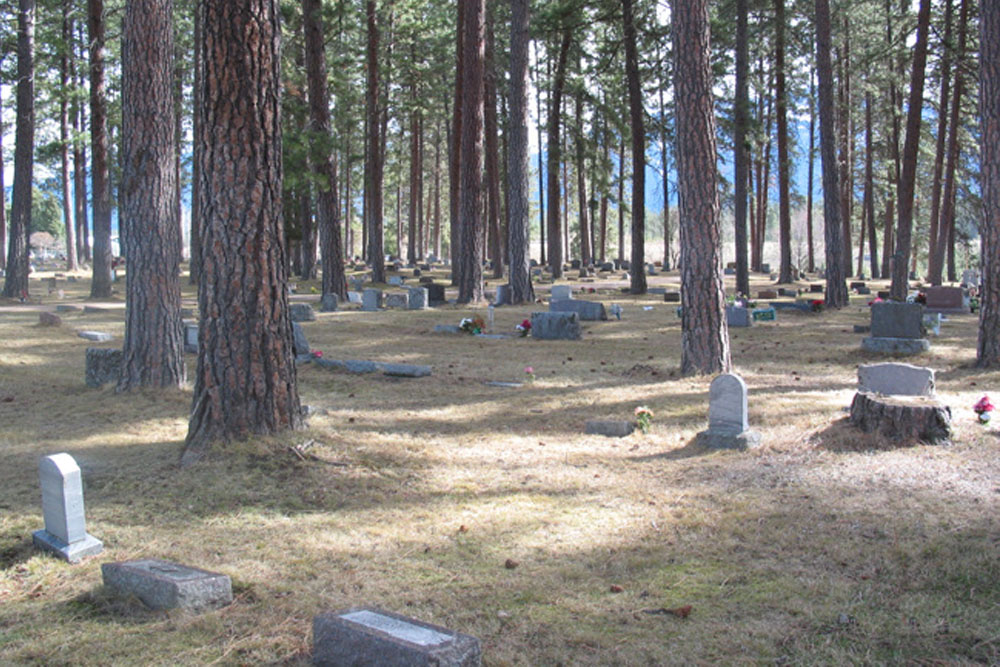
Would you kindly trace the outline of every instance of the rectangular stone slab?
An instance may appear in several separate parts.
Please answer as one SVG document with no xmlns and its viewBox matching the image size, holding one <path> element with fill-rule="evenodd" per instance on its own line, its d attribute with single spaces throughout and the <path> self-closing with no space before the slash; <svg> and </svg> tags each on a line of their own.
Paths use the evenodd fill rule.
<svg viewBox="0 0 1000 667">
<path fill-rule="evenodd" d="M 591 434 L 602 435 L 608 437 L 625 437 L 629 435 L 633 432 L 635 427 L 632 422 L 623 420 L 590 420 L 585 423 L 585 434 Z"/>
<path fill-rule="evenodd" d="M 423 665 L 441 667 L 478 667 L 481 663 L 481 650 L 478 638 L 452 631 L 442 627 L 378 609 L 362 607 L 317 615 L 313 622 L 313 664 L 326 666 L 367 665 L 383 667 L 411 667 Z"/>
<path fill-rule="evenodd" d="M 198 610 L 222 607 L 233 602 L 230 576 L 158 559 L 143 559 L 139 560 L 107 563 L 102 564 L 102 573 L 104 585 L 126 595 L 134 595 L 150 608 L 160 610 L 180 608 Z"/>
</svg>

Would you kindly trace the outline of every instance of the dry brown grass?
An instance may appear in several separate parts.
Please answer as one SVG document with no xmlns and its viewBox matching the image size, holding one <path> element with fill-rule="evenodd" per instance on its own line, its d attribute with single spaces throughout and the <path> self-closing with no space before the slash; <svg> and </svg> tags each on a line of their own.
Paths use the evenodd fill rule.
<svg viewBox="0 0 1000 667">
<path fill-rule="evenodd" d="M 65 315 L 62 329 L 38 328 L 37 315 L 18 306 L 0 316 L 0 662 L 50 664 L 307 664 L 312 616 L 321 611 L 371 603 L 481 637 L 487 665 L 990 663 L 1000 662 L 999 447 L 997 429 L 975 425 L 971 405 L 1000 382 L 1000 374 L 974 370 L 975 318 L 954 316 L 919 362 L 938 369 L 938 393 L 954 412 L 957 433 L 952 446 L 891 448 L 866 440 L 842 421 L 864 355 L 850 325 L 867 320 L 862 298 L 841 313 L 779 314 L 779 321 L 732 332 L 734 360 L 749 387 L 751 420 L 766 444 L 750 453 L 702 451 L 692 441 L 706 425 L 708 378 L 678 378 L 680 328 L 671 303 L 606 292 L 593 296 L 625 306 L 624 320 L 586 324 L 584 341 L 489 340 L 429 333 L 433 327 L 482 310 L 448 307 L 425 312 L 331 312 L 304 326 L 312 344 L 328 357 L 431 364 L 434 377 L 406 380 L 301 367 L 302 400 L 316 409 L 309 431 L 241 443 L 189 470 L 177 467 L 191 393 L 120 395 L 83 386 L 84 348 L 73 329 L 96 328 L 122 335 L 122 313 Z M 149 612 L 102 590 L 99 567 L 103 560 L 157 556 L 228 573 L 235 583 L 237 602 L 225 609 L 198 616 Z M 105 541 L 106 553 L 73 567 L 32 550 L 29 534 L 41 526 L 36 460 L 59 450 L 72 453 L 84 470 L 89 531 Z M 639 404 L 656 412 L 652 433 L 617 440 L 582 434 L 587 418 L 628 418 Z M 496 330 L 511 331 L 533 308 L 496 310 Z M 485 380 L 518 381 L 530 364 L 538 380 L 520 388 L 489 387 Z M 304 463 L 286 449 L 309 439 L 317 441 Z M 645 612 L 692 605 L 689 618 Z M 80 302 L 87 284 L 77 283 L 66 299 Z"/>
</svg>

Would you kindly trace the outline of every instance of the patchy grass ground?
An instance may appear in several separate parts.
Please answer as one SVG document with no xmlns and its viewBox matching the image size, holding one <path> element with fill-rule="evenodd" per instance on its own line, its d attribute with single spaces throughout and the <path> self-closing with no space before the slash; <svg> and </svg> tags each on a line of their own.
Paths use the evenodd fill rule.
<svg viewBox="0 0 1000 667">
<path fill-rule="evenodd" d="M 707 424 L 708 378 L 679 378 L 680 326 L 673 307 L 656 296 L 629 298 L 613 281 L 582 284 L 602 290 L 589 296 L 624 306 L 623 320 L 586 324 L 583 341 L 494 340 L 430 333 L 435 324 L 454 324 L 479 310 L 450 306 L 425 312 L 331 312 L 304 326 L 310 341 L 328 357 L 431 364 L 434 377 L 412 380 L 336 372 L 309 365 L 299 369 L 302 401 L 316 409 L 308 431 L 240 444 L 188 470 L 177 468 L 191 393 L 120 395 L 83 386 L 85 342 L 75 329 L 123 332 L 122 311 L 63 313 L 62 328 L 40 328 L 35 310 L 7 303 L 0 319 L 0 663 L 57 665 L 308 664 L 313 614 L 355 605 L 378 605 L 480 637 L 486 665 L 810 664 L 821 663 L 997 664 L 1000 659 L 1000 527 L 1000 445 L 997 428 L 976 425 L 971 406 L 986 391 L 1000 390 L 1000 373 L 974 371 L 975 316 L 952 317 L 917 362 L 937 369 L 938 395 L 952 408 L 957 433 L 952 446 L 893 448 L 862 437 L 843 422 L 865 354 L 851 325 L 868 321 L 863 296 L 842 312 L 792 315 L 731 332 L 735 364 L 750 388 L 750 423 L 763 434 L 763 448 L 747 453 L 701 451 L 692 440 Z M 143 557 L 170 559 L 232 575 L 237 601 L 227 608 L 202 615 L 151 612 L 102 590 L 100 562 Z M 71 453 L 83 467 L 89 531 L 105 542 L 105 553 L 74 567 L 33 550 L 29 535 L 42 526 L 37 458 L 60 450 Z M 617 440 L 582 434 L 586 418 L 629 418 L 640 404 L 656 412 L 652 433 Z M 510 332 L 533 308 L 497 308 L 495 331 Z M 485 381 L 521 381 L 530 365 L 537 379 L 519 388 L 489 387 Z M 87 284 L 64 284 L 66 302 L 82 303 Z M 286 448 L 314 439 L 304 462 Z M 655 613 L 691 605 L 689 617 Z M 35 282 L 43 306 L 58 302 Z M 673 274 L 651 280 L 652 285 L 677 284 Z"/>
</svg>

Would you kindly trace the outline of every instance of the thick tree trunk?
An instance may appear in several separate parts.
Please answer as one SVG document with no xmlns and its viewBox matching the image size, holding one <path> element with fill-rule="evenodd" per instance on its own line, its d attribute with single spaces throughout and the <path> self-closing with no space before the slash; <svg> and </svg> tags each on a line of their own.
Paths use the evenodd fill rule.
<svg viewBox="0 0 1000 667">
<path fill-rule="evenodd" d="M 735 75 L 736 96 L 734 104 L 734 229 L 736 260 L 736 291 L 750 297 L 747 224 L 749 156 L 747 134 L 749 123 L 749 72 L 748 33 L 748 0 L 737 0 L 736 7 L 736 32 Z"/>
<path fill-rule="evenodd" d="M 201 164 L 201 144 L 197 139 L 201 132 L 203 94 L 202 32 L 203 14 L 202 3 L 194 2 L 193 86 L 192 97 L 192 128 L 194 140 L 192 144 L 192 165 Z M 201 180 L 192 168 L 190 222 L 190 238 L 189 283 L 197 286 L 200 281 L 201 251 Z"/>
<path fill-rule="evenodd" d="M 810 109 L 809 132 L 809 149 L 808 147 L 806 222 L 807 236 L 807 271 L 812 274 L 815 270 L 815 248 L 813 230 L 813 205 L 814 183 L 815 139 L 815 111 L 816 107 L 814 81 L 814 71 L 810 70 L 810 84 L 809 105 Z"/>
<path fill-rule="evenodd" d="M 717 178 L 715 128 L 710 53 L 709 11 L 706 0 L 675 0 L 672 6 L 674 27 L 675 83 L 678 181 L 680 223 L 682 314 L 682 351 L 681 370 L 684 375 L 728 372 L 731 366 L 728 329 L 725 317 L 725 295 L 723 282 Z"/>
<path fill-rule="evenodd" d="M 995 38 L 1000 32 L 1000 0 L 980 0 L 980 66 L 979 73 L 980 156 L 983 215 L 979 229 L 982 240 L 982 271 L 981 304 L 977 353 L 977 367 L 994 368 L 1000 366 L 1000 42 Z"/>
<path fill-rule="evenodd" d="M 310 124 L 313 134 L 311 162 L 316 172 L 317 224 L 320 239 L 322 268 L 322 296 L 336 294 L 343 302 L 347 297 L 339 207 L 336 199 L 338 191 L 336 164 L 333 159 L 333 149 L 330 143 L 331 129 L 322 18 L 320 0 L 303 0 L 303 29 L 305 36 L 305 61 L 308 86 Z M 303 233 L 303 244 L 308 242 L 307 235 Z"/>
<path fill-rule="evenodd" d="M 511 0 L 511 26 L 510 109 L 507 180 L 508 186 L 508 214 L 509 278 L 512 304 L 533 303 L 534 295 L 530 271 L 530 245 L 529 226 L 530 204 L 530 161 L 528 141 L 529 123 L 528 99 L 529 23 L 529 0 Z"/>
<path fill-rule="evenodd" d="M 775 68 L 776 84 L 775 88 L 777 132 L 779 205 L 779 283 L 792 283 L 791 226 L 791 215 L 789 185 L 790 177 L 790 167 L 788 146 L 787 95 L 785 76 L 785 0 L 774 0 L 775 14 Z"/>
<path fill-rule="evenodd" d="M 916 43 L 914 47 L 906 130 L 902 162 L 902 169 L 897 190 L 898 219 L 895 250 L 892 261 L 890 294 L 892 299 L 901 301 L 906 299 L 908 288 L 908 270 L 910 261 L 916 172 L 920 134 L 923 92 L 928 41 L 930 10 L 930 0 L 921 0 L 918 16 Z"/>
<path fill-rule="evenodd" d="M 81 137 L 86 124 L 86 105 L 81 103 L 78 96 L 74 96 L 73 101 L 76 111 L 74 115 L 74 133 L 76 137 L 74 151 L 74 173 L 75 217 L 77 224 L 78 258 L 81 265 L 91 261 L 91 251 L 87 207 L 86 164 L 86 146 Z M 83 22 L 77 25 L 77 43 L 80 49 L 71 63 L 75 73 L 74 79 L 78 90 L 83 90 L 85 83 L 85 78 L 81 66 L 80 71 L 76 70 L 76 61 L 84 58 L 86 38 Z"/>
<path fill-rule="evenodd" d="M 505 260 L 502 241 L 500 210 L 500 156 L 497 114 L 497 86 L 494 56 L 494 38 L 491 12 L 487 8 L 486 13 L 484 63 L 484 98 L 485 170 L 487 205 L 487 222 L 489 258 L 492 264 L 492 276 L 497 279 L 503 278 Z"/>
<path fill-rule="evenodd" d="M 626 160 L 625 139 L 624 132 L 620 138 L 619 147 L 618 172 L 618 191 L 617 214 L 618 230 L 617 257 L 620 262 L 624 260 L 624 216 L 625 208 L 624 185 L 625 181 L 624 166 Z"/>
<path fill-rule="evenodd" d="M 645 234 L 645 135 L 643 102 L 638 60 L 636 27 L 632 0 L 622 0 L 623 9 L 625 52 L 625 69 L 629 98 L 631 136 L 633 165 L 632 184 L 631 251 L 630 294 L 645 294 L 647 289 L 644 246 Z"/>
<path fill-rule="evenodd" d="M 452 271 L 452 285 L 458 285 L 460 280 L 463 235 L 460 220 L 460 184 L 462 120 L 464 72 L 464 47 L 466 2 L 458 2 L 456 14 L 456 65 L 451 132 L 449 170 L 449 211 L 450 215 L 449 236 L 450 255 Z"/>
<path fill-rule="evenodd" d="M 581 275 L 588 275 L 593 259 L 590 224 L 588 217 L 588 206 L 586 192 L 586 155 L 585 138 L 583 132 L 583 112 L 582 87 L 581 92 L 576 95 L 575 106 L 575 135 L 574 139 L 578 197 L 579 211 L 579 227 Z"/>
<path fill-rule="evenodd" d="M 572 39 L 572 29 L 563 27 L 555 76 L 552 86 L 548 117 L 548 127 L 546 148 L 547 154 L 547 201 L 548 261 L 553 279 L 561 279 L 563 272 L 562 233 L 560 215 L 560 184 L 559 180 L 561 160 L 561 102 L 565 83 L 567 58 Z"/>
<path fill-rule="evenodd" d="M 408 211 L 407 221 L 408 231 L 407 256 L 412 263 L 417 257 L 419 241 L 418 223 L 420 207 L 419 197 L 420 164 L 420 124 L 418 116 L 419 112 L 415 109 L 410 113 L 409 136 L 410 157 Z M 415 80 L 410 86 L 410 92 L 411 102 L 416 106 L 418 100 Z"/>
<path fill-rule="evenodd" d="M 473 0 L 464 4 L 463 75 L 462 121 L 460 142 L 461 148 L 461 160 L 459 176 L 459 210 L 462 241 L 458 303 L 479 302 L 483 297 L 483 232 L 482 209 L 484 32 L 485 0 Z"/>
<path fill-rule="evenodd" d="M 69 118 L 70 70 L 69 67 L 70 53 L 72 49 L 72 26 L 70 21 L 68 4 L 64 4 L 62 11 L 62 41 L 59 59 L 61 93 L 60 98 L 60 168 L 66 251 L 66 271 L 76 271 L 78 267 L 76 248 L 76 231 L 73 217 L 74 203 L 71 192 Z"/>
<path fill-rule="evenodd" d="M 434 256 L 439 262 L 441 257 L 441 216 L 440 203 L 441 195 L 440 191 L 441 171 L 441 146 L 440 127 L 436 123 L 435 139 L 434 193 L 433 210 L 433 238 Z"/>
<path fill-rule="evenodd" d="M 936 248 L 938 243 L 942 187 L 948 120 L 948 106 L 950 99 L 951 69 L 951 38 L 953 7 L 951 0 L 945 0 L 945 25 L 941 45 L 941 53 L 939 65 L 941 84 L 939 102 L 937 112 L 938 117 L 934 166 L 932 182 L 931 207 L 928 240 L 928 279 L 932 285 L 940 285 L 940 268 L 937 272 L 937 282 L 934 282 Z"/>
<path fill-rule="evenodd" d="M 27 297 L 29 281 L 28 239 L 31 225 L 33 150 L 35 127 L 34 90 L 34 40 L 35 0 L 18 0 L 17 37 L 17 69 L 14 183 L 10 224 L 8 233 L 7 262 L 3 296 L 10 298 Z"/>
<path fill-rule="evenodd" d="M 214 442 L 301 427 L 302 421 L 287 304 L 282 202 L 279 48 L 280 33 L 276 0 L 210 0 L 203 5 L 203 42 L 204 68 L 205 100 L 201 135 L 196 140 L 204 143 L 203 160 L 196 170 L 203 182 L 203 261 L 199 295 L 200 345 L 191 419 L 182 464 L 197 462 Z"/>
<path fill-rule="evenodd" d="M 380 93 L 378 53 L 379 47 L 379 33 L 376 0 L 367 0 L 366 6 L 367 22 L 367 130 L 368 148 L 366 153 L 368 162 L 366 192 L 366 221 L 367 237 L 366 256 L 372 271 L 372 281 L 380 283 L 385 281 L 383 211 L 383 144 L 379 108 Z"/>
<path fill-rule="evenodd" d="M 93 274 L 90 298 L 109 298 L 112 292 L 111 204 L 111 197 L 108 158 L 107 105 L 104 71 L 105 49 L 105 21 L 103 0 L 88 0 L 88 22 L 90 46 L 90 70 L 91 144 L 92 162 L 91 166 L 93 225 Z"/>
<path fill-rule="evenodd" d="M 6 205 L 6 194 L 4 174 L 5 169 L 3 155 L 3 144 L 2 140 L 3 130 L 0 126 L 0 269 L 6 269 L 7 228 Z M 2 99 L 0 99 L 0 118 L 2 118 Z M 1 127 L 3 122 L 0 122 Z"/>
<path fill-rule="evenodd" d="M 842 259 L 844 275 L 849 278 L 852 274 L 852 243 L 851 238 L 853 187 L 852 179 L 853 169 L 853 131 L 851 109 L 851 78 L 849 28 L 848 19 L 845 14 L 843 31 L 844 45 L 837 59 L 838 73 L 838 102 L 839 110 L 835 117 L 838 129 L 839 145 L 839 182 L 840 212 L 842 228 L 841 237 L 843 245 Z"/>
<path fill-rule="evenodd" d="M 904 445 L 914 445 L 922 442 L 937 444 L 948 442 L 952 436 L 951 417 L 949 408 L 935 400 L 923 397 L 907 396 L 889 396 L 860 392 L 855 394 L 850 409 L 850 423 L 866 433 L 876 433 Z"/>
<path fill-rule="evenodd" d="M 538 179 L 539 229 L 540 261 L 541 265 L 547 265 L 546 224 L 547 224 L 545 194 L 545 173 L 543 159 L 543 152 L 540 147 L 544 145 L 543 136 L 543 128 L 541 94 L 542 87 L 539 72 L 536 77 L 536 113 L 538 122 L 536 127 L 538 147 Z M 536 63 L 539 62 L 538 46 L 536 41 Z"/>
<path fill-rule="evenodd" d="M 833 73 L 831 57 L 830 13 L 828 0 L 815 0 L 816 28 L 816 52 L 819 100 L 820 138 L 822 161 L 822 174 L 824 197 L 824 215 L 826 270 L 826 283 L 825 300 L 827 307 L 840 308 L 848 306 L 848 294 L 844 269 L 841 217 L 835 136 Z"/>
<path fill-rule="evenodd" d="M 173 0 L 134 0 L 126 5 L 122 43 L 122 139 L 125 166 L 121 193 L 126 231 L 123 235 L 128 266 L 126 277 L 126 321 L 121 373 L 117 387 L 118 392 L 146 387 L 163 388 L 181 386 L 185 380 L 179 270 L 180 248 L 176 203 L 178 184 L 176 179 L 173 83 Z"/>
<path fill-rule="evenodd" d="M 875 201 L 873 167 L 873 134 L 872 111 L 872 95 L 870 91 L 865 95 L 865 172 L 864 195 L 864 216 L 869 238 L 870 270 L 872 279 L 879 279 L 879 268 L 875 218 Z"/>
</svg>

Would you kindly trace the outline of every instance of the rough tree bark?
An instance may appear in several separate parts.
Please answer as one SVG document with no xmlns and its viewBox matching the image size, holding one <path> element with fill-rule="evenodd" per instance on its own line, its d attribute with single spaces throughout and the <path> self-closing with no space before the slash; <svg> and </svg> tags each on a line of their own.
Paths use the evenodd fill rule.
<svg viewBox="0 0 1000 667">
<path fill-rule="evenodd" d="M 129 263 L 126 275 L 126 319 L 121 374 L 116 388 L 120 392 L 146 387 L 163 388 L 181 386 L 185 380 L 179 268 L 180 229 L 177 222 L 173 80 L 173 0 L 133 0 L 126 5 L 122 41 L 122 138 L 124 158 L 124 171 L 121 195 L 127 233 L 122 234 Z"/>
<path fill-rule="evenodd" d="M 785 0 L 774 0 L 775 14 L 775 71 L 776 83 L 775 87 L 776 105 L 778 179 L 779 193 L 779 283 L 792 283 L 791 233 L 791 215 L 789 185 L 790 177 L 790 166 L 788 146 L 788 127 L 787 114 L 788 98 L 785 71 Z"/>
<path fill-rule="evenodd" d="M 3 296 L 10 298 L 19 298 L 28 294 L 28 238 L 30 233 L 32 193 L 33 151 L 35 124 L 34 93 L 34 34 L 35 0 L 18 0 L 17 39 L 17 70 L 14 181 L 11 215 L 8 235 L 7 262 Z"/>
<path fill-rule="evenodd" d="M 459 212 L 462 244 L 459 260 L 460 268 L 458 303 L 479 302 L 483 297 L 483 230 L 482 207 L 484 27 L 485 0 L 472 0 L 465 3 L 464 12 L 462 110 L 460 145 L 461 155 L 459 175 Z"/>
<path fill-rule="evenodd" d="M 63 200 L 63 210 L 66 251 L 66 269 L 71 272 L 79 269 L 76 248 L 76 230 L 73 218 L 74 203 L 71 192 L 69 117 L 70 68 L 69 64 L 72 47 L 72 25 L 69 16 L 69 4 L 65 3 L 62 9 L 62 43 L 60 47 L 59 62 L 61 94 L 60 99 L 60 171 Z"/>
<path fill-rule="evenodd" d="M 934 268 L 935 252 L 938 236 L 938 227 L 940 220 L 940 208 L 948 118 L 948 106 L 950 99 L 951 69 L 951 39 L 953 4 L 952 0 L 945 0 L 945 20 L 944 32 L 941 42 L 941 52 L 939 65 L 941 82 L 939 102 L 937 112 L 938 120 L 937 125 L 935 155 L 932 182 L 931 207 L 928 238 L 929 242 L 928 252 L 929 260 L 928 277 L 932 285 L 940 285 L 940 271 L 938 271 L 938 282 L 934 282 Z"/>
<path fill-rule="evenodd" d="M 302 421 L 292 343 L 292 330 L 287 311 L 285 249 L 281 199 L 282 187 L 278 8 L 276 0 L 204 0 L 203 9 L 204 102 L 201 135 L 195 139 L 203 143 L 202 161 L 195 169 L 202 182 L 203 245 L 199 305 L 201 319 L 198 365 L 190 423 L 182 464 L 194 463 L 216 442 L 302 427 Z"/>
<path fill-rule="evenodd" d="M 509 260 L 509 277 L 511 288 L 511 300 L 514 305 L 534 302 L 534 293 L 530 273 L 530 241 L 529 237 L 530 193 L 530 161 L 528 141 L 529 124 L 528 99 L 529 0 L 511 0 L 510 75 L 510 106 L 508 162 L 508 198 L 507 203 L 509 214 L 508 234 Z"/>
<path fill-rule="evenodd" d="M 916 41 L 914 49 L 902 163 L 902 168 L 897 189 L 897 200 L 898 214 L 895 251 L 891 263 L 891 276 L 890 295 L 893 300 L 905 300 L 908 289 L 908 273 L 910 261 L 915 187 L 918 151 L 920 138 L 922 104 L 929 30 L 930 0 L 921 0 L 918 16 Z"/>
<path fill-rule="evenodd" d="M 810 70 L 810 85 L 809 104 L 810 108 L 808 161 L 807 174 L 807 192 L 806 215 L 807 243 L 807 271 L 812 274 L 815 270 L 815 248 L 813 232 L 813 204 L 814 182 L 815 136 L 815 95 L 814 72 Z"/>
<path fill-rule="evenodd" d="M 828 307 L 841 308 L 848 305 L 848 294 L 844 267 L 839 185 L 835 137 L 833 74 L 831 55 L 830 13 L 828 0 L 815 0 L 816 55 L 818 84 L 820 137 L 822 164 L 822 178 L 824 197 L 824 217 L 826 268 L 826 279 L 825 302 Z"/>
<path fill-rule="evenodd" d="M 365 227 L 367 231 L 367 244 L 366 251 L 367 259 L 372 269 L 372 281 L 377 282 L 385 282 L 383 215 L 383 144 L 379 108 L 379 69 L 378 65 L 379 33 L 378 20 L 375 0 L 367 0 L 366 6 L 367 22 L 367 126 L 368 148 L 366 154 L 369 165 L 366 171 L 368 180 L 366 189 L 367 197 Z"/>
<path fill-rule="evenodd" d="M 749 297 L 750 293 L 747 226 L 749 154 L 747 142 L 747 132 L 749 124 L 749 63 L 748 40 L 748 0 L 737 0 L 736 7 L 737 16 L 735 66 L 735 81 L 736 95 L 734 104 L 734 229 L 736 260 L 736 291 Z"/>
<path fill-rule="evenodd" d="M 488 255 L 492 265 L 492 277 L 498 279 L 503 278 L 505 259 L 503 249 L 500 210 L 500 156 L 497 111 L 497 81 L 494 56 L 494 38 L 491 12 L 487 7 L 485 16 L 484 73 L 484 126 L 486 202 L 488 243 Z"/>
<path fill-rule="evenodd" d="M 462 114 L 464 71 L 464 23 L 466 2 L 458 2 L 456 14 L 456 58 L 455 89 L 452 104 L 451 134 L 449 162 L 449 246 L 452 271 L 452 285 L 459 285 L 461 266 L 460 262 L 462 237 L 459 215 L 459 178 L 461 158 Z"/>
<path fill-rule="evenodd" d="M 710 32 L 707 0 L 677 0 L 673 3 L 677 157 L 680 227 L 682 312 L 682 349 L 681 370 L 684 375 L 727 372 L 731 366 L 728 330 L 725 315 L 725 295 L 723 282 L 717 179 L 715 129 L 710 60 Z"/>
<path fill-rule="evenodd" d="M 1000 0 L 980 0 L 980 85 L 979 104 L 980 120 L 981 182 L 983 203 L 983 216 L 979 229 L 982 240 L 982 275 L 981 304 L 977 353 L 977 366 L 984 368 L 1000 367 L 1000 42 L 995 38 L 1000 32 Z"/>
<path fill-rule="evenodd" d="M 874 157 L 873 152 L 872 94 L 869 90 L 865 97 L 865 161 L 864 204 L 864 217 L 869 237 L 870 268 L 872 280 L 879 278 L 878 248 L 877 243 L 875 219 L 875 200 L 873 166 Z"/>
<path fill-rule="evenodd" d="M 105 21 L 103 0 L 88 0 L 88 24 L 90 48 L 91 163 L 93 226 L 93 256 L 91 298 L 109 298 L 112 292 L 111 204 L 111 197 L 108 159 L 107 98 L 104 72 L 105 50 Z"/>
<path fill-rule="evenodd" d="M 7 246 L 7 229 L 6 206 L 6 192 L 4 180 L 4 173 L 3 147 L 2 136 L 4 132 L 2 118 L 2 100 L 0 100 L 0 269 L 6 269 L 6 255 L 4 251 Z"/>
<path fill-rule="evenodd" d="M 567 58 L 572 39 L 572 29 L 563 27 L 555 75 L 552 86 L 548 116 L 548 127 L 546 147 L 547 153 L 547 202 L 548 261 L 553 279 L 560 279 L 563 274 L 562 234 L 560 216 L 560 199 L 561 195 L 559 178 L 561 158 L 561 101 L 565 85 Z"/>
<path fill-rule="evenodd" d="M 638 62 L 636 25 L 632 0 L 622 0 L 623 11 L 625 51 L 625 70 L 629 99 L 632 154 L 633 161 L 632 178 L 631 249 L 630 294 L 645 294 L 647 289 L 644 246 L 645 234 L 645 138 L 643 99 Z"/>
<path fill-rule="evenodd" d="M 305 60 L 308 85 L 310 124 L 314 134 L 312 164 L 319 177 L 316 182 L 317 214 L 322 260 L 322 295 L 336 294 L 343 302 L 347 297 L 339 208 L 336 198 L 338 190 L 336 169 L 332 148 L 329 144 L 331 133 L 329 102 L 320 0 L 303 0 L 303 28 L 305 36 Z M 304 234 L 303 243 L 308 243 L 310 239 Z"/>
</svg>

